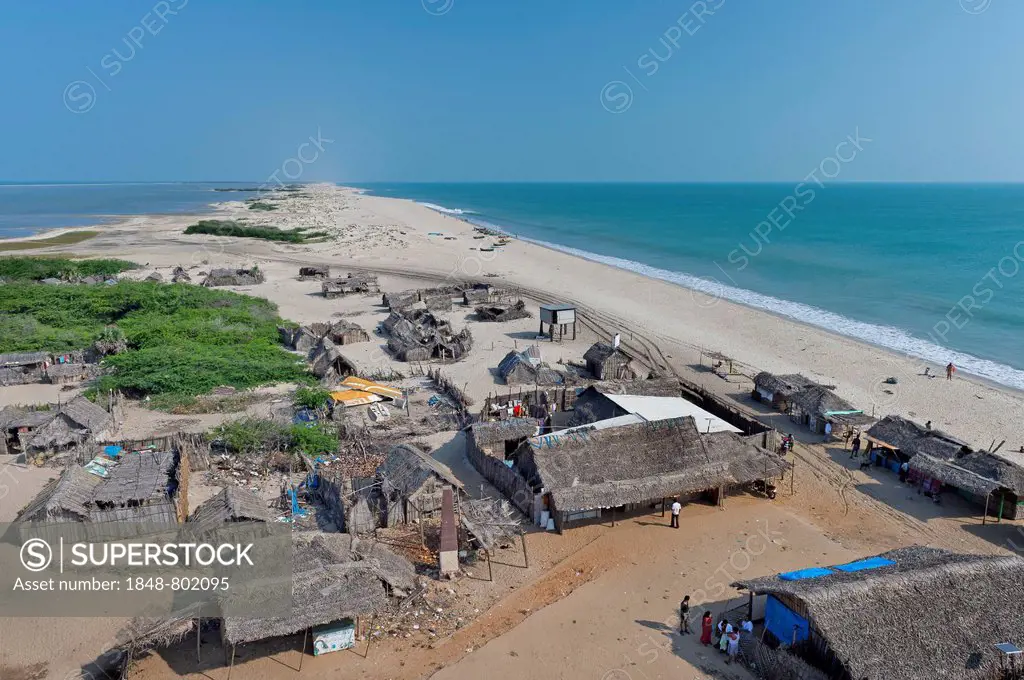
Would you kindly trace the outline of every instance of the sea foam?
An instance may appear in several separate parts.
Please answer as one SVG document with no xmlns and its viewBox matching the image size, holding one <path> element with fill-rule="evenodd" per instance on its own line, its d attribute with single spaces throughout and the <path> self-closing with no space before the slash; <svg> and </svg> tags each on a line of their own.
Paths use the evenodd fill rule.
<svg viewBox="0 0 1024 680">
<path fill-rule="evenodd" d="M 456 216 L 472 214 L 475 214 L 474 211 L 454 208 L 449 208 L 435 204 L 426 202 L 418 202 L 419 205 L 444 214 Z"/>
</svg>

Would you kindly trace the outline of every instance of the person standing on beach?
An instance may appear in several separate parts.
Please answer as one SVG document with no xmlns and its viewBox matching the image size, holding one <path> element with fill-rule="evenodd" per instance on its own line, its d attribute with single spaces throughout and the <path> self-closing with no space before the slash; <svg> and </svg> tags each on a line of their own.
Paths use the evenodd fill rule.
<svg viewBox="0 0 1024 680">
<path fill-rule="evenodd" d="M 826 439 L 831 439 L 833 428 L 831 421 L 827 421 L 825 425 L 824 431 Z"/>
<path fill-rule="evenodd" d="M 685 596 L 680 604 L 680 634 L 690 634 L 691 632 L 689 625 L 690 623 L 690 614 L 689 595 Z"/>
<path fill-rule="evenodd" d="M 956 370 L 956 368 L 952 362 L 947 364 L 946 371 L 947 381 L 951 381 Z"/>
<path fill-rule="evenodd" d="M 678 498 L 674 498 L 671 507 L 671 527 L 679 529 L 679 517 L 681 510 L 681 505 Z"/>
<path fill-rule="evenodd" d="M 712 640 L 713 624 L 712 615 L 710 611 L 706 611 L 703 616 L 702 621 L 702 631 L 700 640 L 701 644 L 706 646 L 710 644 Z"/>
<path fill-rule="evenodd" d="M 853 459 L 857 457 L 860 451 L 861 441 L 860 437 L 858 432 L 854 437 L 852 441 L 852 445 L 851 454 L 850 458 Z"/>
</svg>

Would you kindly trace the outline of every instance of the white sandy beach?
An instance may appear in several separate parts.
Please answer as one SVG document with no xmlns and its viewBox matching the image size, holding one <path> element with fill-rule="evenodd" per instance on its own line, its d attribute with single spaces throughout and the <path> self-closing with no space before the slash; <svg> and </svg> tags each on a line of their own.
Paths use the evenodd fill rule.
<svg viewBox="0 0 1024 680">
<path fill-rule="evenodd" d="M 385 290 L 413 286 L 420 277 L 491 280 L 521 288 L 525 298 L 575 302 L 602 331 L 658 344 L 675 369 L 715 391 L 740 394 L 752 386 L 735 375 L 730 383 L 692 368 L 700 363 L 700 348 L 721 352 L 736 359 L 742 372 L 752 377 L 758 369 L 781 373 L 799 372 L 836 386 L 836 391 L 867 413 L 880 417 L 891 413 L 928 421 L 979 448 L 1006 439 L 1002 452 L 1017 450 L 1024 442 L 1010 423 L 1024 408 L 1024 394 L 958 372 L 955 381 L 923 376 L 926 362 L 664 282 L 518 240 L 491 253 L 476 250 L 495 239 L 475 239 L 472 225 L 407 200 L 379 197 L 329 185 L 316 185 L 305 189 L 311 197 L 282 199 L 276 212 L 249 211 L 243 202 L 220 203 L 216 218 L 245 218 L 249 223 L 328 230 L 335 240 L 311 245 L 274 244 L 257 240 L 182 235 L 183 228 L 196 220 L 191 216 L 132 217 L 114 225 L 98 227 L 102 235 L 82 243 L 45 251 L 122 257 L 161 268 L 259 263 L 269 281 L 248 291 L 278 303 L 283 317 L 302 322 L 320 320 L 345 306 L 314 295 L 316 284 L 296 281 L 298 263 L 327 263 L 343 274 L 348 266 L 382 273 Z M 475 372 L 467 376 L 472 392 L 486 394 L 490 386 Z M 553 350 L 567 359 L 580 359 L 565 347 Z M 942 375 L 942 366 L 930 365 L 932 375 Z M 888 377 L 897 377 L 898 385 L 884 384 Z M 371 360 L 389 361 L 380 351 Z M 528 334 L 530 323 L 516 329 Z M 469 363 L 484 361 L 478 354 Z M 490 346 L 487 338 L 477 346 Z"/>
</svg>

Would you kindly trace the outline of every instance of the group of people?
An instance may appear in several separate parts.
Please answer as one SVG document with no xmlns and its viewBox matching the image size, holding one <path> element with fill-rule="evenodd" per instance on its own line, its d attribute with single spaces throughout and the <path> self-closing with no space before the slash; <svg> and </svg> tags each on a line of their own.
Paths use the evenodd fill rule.
<svg viewBox="0 0 1024 680">
<path fill-rule="evenodd" d="M 700 643 L 705 646 L 713 645 L 718 648 L 720 652 L 727 655 L 727 663 L 731 663 L 738 654 L 741 634 L 753 634 L 754 628 L 752 621 L 744 617 L 736 628 L 725 617 L 721 618 L 716 625 L 711 611 L 705 611 L 702 617 Z M 685 596 L 680 605 L 680 634 L 691 634 L 690 626 L 691 616 L 689 600 L 689 596 Z"/>
</svg>

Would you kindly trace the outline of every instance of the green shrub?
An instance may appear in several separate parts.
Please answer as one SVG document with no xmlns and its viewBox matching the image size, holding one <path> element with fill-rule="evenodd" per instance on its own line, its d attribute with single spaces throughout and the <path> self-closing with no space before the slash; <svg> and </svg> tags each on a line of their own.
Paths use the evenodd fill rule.
<svg viewBox="0 0 1024 680">
<path fill-rule="evenodd" d="M 232 452 L 244 456 L 281 451 L 295 454 L 302 453 L 313 456 L 336 452 L 339 446 L 338 431 L 328 424 L 318 423 L 309 425 L 299 424 L 287 426 L 267 420 L 255 418 L 245 418 L 223 424 L 214 429 L 212 433 L 213 438 L 223 441 L 224 445 Z"/>
<path fill-rule="evenodd" d="M 318 409 L 327 405 L 330 398 L 330 391 L 319 387 L 302 387 L 297 390 L 293 396 L 293 403 L 296 407 L 312 409 Z"/>
<path fill-rule="evenodd" d="M 265 211 L 271 211 L 276 210 L 279 208 L 275 205 L 259 201 L 249 204 L 248 210 Z"/>
<path fill-rule="evenodd" d="M 0 258 L 0 277 L 8 281 L 37 281 L 48 278 L 70 280 L 90 276 L 113 276 L 127 270 L 135 269 L 139 267 L 135 262 L 116 259 L 76 260 L 57 257 L 4 257 Z"/>
<path fill-rule="evenodd" d="M 232 237 L 250 238 L 293 243 L 303 243 L 313 239 L 323 239 L 330 235 L 326 232 L 320 231 L 309 231 L 305 228 L 297 228 L 285 230 L 270 226 L 254 226 L 235 221 L 223 220 L 202 220 L 196 224 L 189 226 L 185 231 L 185 235 L 198 234 L 203 234 Z"/>
</svg>

